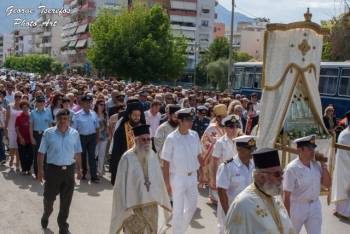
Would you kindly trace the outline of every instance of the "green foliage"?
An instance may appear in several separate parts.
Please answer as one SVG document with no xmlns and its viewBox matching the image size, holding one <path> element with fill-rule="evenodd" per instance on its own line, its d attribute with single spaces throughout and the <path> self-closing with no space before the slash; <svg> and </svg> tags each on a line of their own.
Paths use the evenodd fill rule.
<svg viewBox="0 0 350 234">
<path fill-rule="evenodd" d="M 6 58 L 4 65 L 5 67 L 23 72 L 27 72 L 38 73 L 43 75 L 44 74 L 50 73 L 57 74 L 61 73 L 63 70 L 63 66 L 52 58 L 46 55 L 38 55 L 34 54 L 36 55 L 16 56 L 11 56 Z"/>
<path fill-rule="evenodd" d="M 213 42 L 201 57 L 201 60 L 197 66 L 196 70 L 197 80 L 197 85 L 202 85 L 206 83 L 207 75 L 213 86 L 222 89 L 227 82 L 227 71 L 228 61 L 224 61 L 229 58 L 229 43 L 226 37 L 216 38 Z M 233 58 L 234 62 L 243 62 L 251 60 L 253 57 L 248 54 L 244 52 L 238 51 L 233 51 Z M 223 75 L 226 68 L 226 76 L 224 79 Z M 223 77 L 223 78 L 215 79 L 219 77 Z M 211 69 L 210 71 L 207 69 Z M 217 77 L 213 79 L 213 77 Z"/>
<path fill-rule="evenodd" d="M 350 59 L 350 43 L 349 45 L 350 37 L 350 15 L 348 12 L 347 14 L 343 14 L 337 17 L 327 21 L 322 21 L 321 24 L 322 27 L 330 32 L 330 34 L 324 38 L 324 43 L 322 57 L 322 61 L 344 61 Z"/>
<path fill-rule="evenodd" d="M 217 59 L 219 60 L 209 63 L 206 67 L 207 71 L 209 80 L 210 80 L 213 86 L 221 90 L 222 91 L 227 87 L 228 67 L 228 60 L 222 59 Z"/>
<path fill-rule="evenodd" d="M 122 78 L 146 82 L 157 80 L 172 80 L 178 78 L 182 73 L 186 64 L 186 42 L 184 38 L 176 38 L 172 35 L 168 16 L 160 6 L 156 5 L 150 9 L 142 6 L 135 6 L 132 11 L 123 10 L 119 15 L 115 15 L 109 10 L 102 11 L 90 28 L 90 32 L 94 42 L 88 53 L 88 57 L 96 69 L 103 71 L 107 74 L 112 74 Z"/>
</svg>

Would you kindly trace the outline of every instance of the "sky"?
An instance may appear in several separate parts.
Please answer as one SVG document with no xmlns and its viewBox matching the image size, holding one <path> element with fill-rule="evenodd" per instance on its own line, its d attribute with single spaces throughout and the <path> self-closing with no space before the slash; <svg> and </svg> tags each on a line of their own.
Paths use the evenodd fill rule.
<svg viewBox="0 0 350 234">
<path fill-rule="evenodd" d="M 270 19 L 272 23 L 286 23 L 304 20 L 303 15 L 306 11 L 306 8 L 309 7 L 311 12 L 313 15 L 312 21 L 319 23 L 322 20 L 326 20 L 338 15 L 344 12 L 344 0 L 236 0 L 235 3 L 236 7 L 235 10 L 240 12 L 250 17 L 266 17 Z M 232 0 L 219 0 L 219 3 L 223 5 L 227 9 L 231 10 Z"/>
</svg>

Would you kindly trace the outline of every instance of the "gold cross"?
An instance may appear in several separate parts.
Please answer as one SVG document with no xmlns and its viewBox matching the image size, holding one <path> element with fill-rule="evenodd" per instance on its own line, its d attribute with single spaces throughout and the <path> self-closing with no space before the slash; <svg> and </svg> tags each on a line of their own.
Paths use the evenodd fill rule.
<svg viewBox="0 0 350 234">
<path fill-rule="evenodd" d="M 145 176 L 145 180 L 144 184 L 146 187 L 148 193 L 150 188 L 151 182 L 149 180 L 148 176 Z"/>
</svg>

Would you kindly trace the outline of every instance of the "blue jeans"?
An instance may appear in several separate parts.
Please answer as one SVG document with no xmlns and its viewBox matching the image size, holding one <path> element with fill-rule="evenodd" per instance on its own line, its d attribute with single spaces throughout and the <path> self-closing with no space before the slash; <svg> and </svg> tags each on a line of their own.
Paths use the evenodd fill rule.
<svg viewBox="0 0 350 234">
<path fill-rule="evenodd" d="M 0 129 L 0 161 L 5 160 L 6 160 L 5 150 L 3 140 L 4 129 Z"/>
</svg>

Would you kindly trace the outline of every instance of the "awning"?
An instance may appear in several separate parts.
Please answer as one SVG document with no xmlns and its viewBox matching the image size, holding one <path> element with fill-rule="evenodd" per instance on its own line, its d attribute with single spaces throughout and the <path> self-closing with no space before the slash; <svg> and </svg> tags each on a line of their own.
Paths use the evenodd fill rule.
<svg viewBox="0 0 350 234">
<path fill-rule="evenodd" d="M 75 47 L 77 40 L 74 40 L 72 41 L 68 44 L 68 47 Z"/>
<path fill-rule="evenodd" d="M 76 45 L 76 48 L 81 48 L 85 47 L 87 40 L 85 39 L 83 40 L 79 40 Z"/>
<path fill-rule="evenodd" d="M 76 33 L 82 33 L 86 31 L 88 24 L 83 24 L 85 25 L 81 25 L 77 28 Z"/>
</svg>

